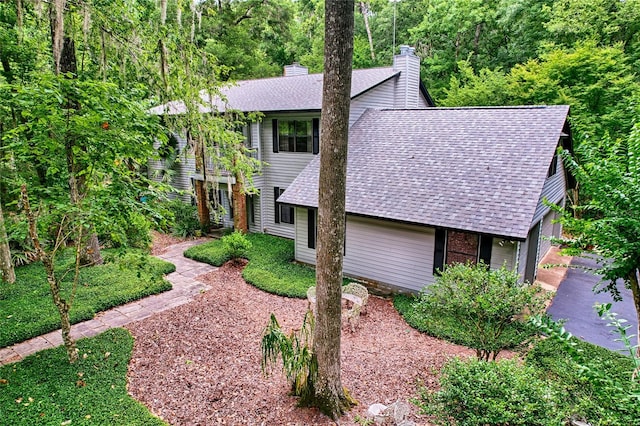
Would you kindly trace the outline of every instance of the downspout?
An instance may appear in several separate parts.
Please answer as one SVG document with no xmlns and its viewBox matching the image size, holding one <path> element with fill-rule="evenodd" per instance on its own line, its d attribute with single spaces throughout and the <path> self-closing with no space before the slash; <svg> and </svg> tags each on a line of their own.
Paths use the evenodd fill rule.
<svg viewBox="0 0 640 426">
<path fill-rule="evenodd" d="M 520 261 L 519 263 L 520 258 L 521 246 L 521 242 L 519 241 L 517 241 L 516 251 L 515 264 L 515 271 L 520 275 L 519 271 L 519 267 Z"/>
</svg>

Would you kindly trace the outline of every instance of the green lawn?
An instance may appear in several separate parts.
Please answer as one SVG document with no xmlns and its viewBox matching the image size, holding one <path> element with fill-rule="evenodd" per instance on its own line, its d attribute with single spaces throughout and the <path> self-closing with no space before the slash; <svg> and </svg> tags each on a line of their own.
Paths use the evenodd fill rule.
<svg viewBox="0 0 640 426">
<path fill-rule="evenodd" d="M 305 265 L 294 263 L 294 241 L 265 234 L 248 234 L 247 237 L 252 244 L 248 254 L 249 262 L 243 272 L 243 278 L 249 283 L 267 292 L 290 297 L 305 298 L 307 289 L 315 285 L 315 269 Z M 207 243 L 189 248 L 184 254 L 187 257 L 216 266 L 220 266 L 230 259 L 228 254 L 220 240 L 215 240 Z"/>
<path fill-rule="evenodd" d="M 158 293 L 171 289 L 171 284 L 163 278 L 163 274 L 169 273 L 175 270 L 175 265 L 135 251 L 121 255 L 106 253 L 107 262 L 103 265 L 81 269 L 79 288 L 71 312 L 72 324 L 93 318 L 96 313 L 149 295 Z M 4 347 L 60 328 L 58 313 L 52 301 L 43 266 L 40 262 L 16 268 L 16 283 L 0 285 L 0 347 Z M 62 256 L 58 264 L 60 277 L 73 263 L 73 256 Z M 66 275 L 63 288 L 71 289 L 72 271 Z"/>
<path fill-rule="evenodd" d="M 163 421 L 151 414 L 147 408 L 129 396 L 126 389 L 126 373 L 133 346 L 133 337 L 125 329 L 112 329 L 95 337 L 78 341 L 79 361 L 73 365 L 69 364 L 64 346 L 39 352 L 26 358 L 21 362 L 0 367 L 0 423 L 13 426 L 52 425 L 166 425 Z"/>
</svg>

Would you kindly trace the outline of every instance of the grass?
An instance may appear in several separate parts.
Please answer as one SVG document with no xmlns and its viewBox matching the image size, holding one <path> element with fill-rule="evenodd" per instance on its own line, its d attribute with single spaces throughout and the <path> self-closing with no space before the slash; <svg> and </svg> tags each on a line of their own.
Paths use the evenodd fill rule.
<svg viewBox="0 0 640 426">
<path fill-rule="evenodd" d="M 163 278 L 163 274 L 175 271 L 175 265 L 149 256 L 137 251 L 130 251 L 125 253 L 105 252 L 106 264 L 82 269 L 76 298 L 70 313 L 72 324 L 93 318 L 96 313 L 149 295 L 158 293 L 171 289 L 171 284 Z M 58 312 L 52 301 L 43 266 L 40 262 L 16 268 L 16 283 L 9 285 L 0 285 L 0 347 L 5 347 L 60 328 Z M 58 276 L 62 276 L 65 270 L 73 266 L 73 256 L 66 252 L 60 258 L 57 265 Z M 65 298 L 71 286 L 73 271 L 64 278 L 62 289 L 65 289 Z"/>
<path fill-rule="evenodd" d="M 64 346 L 39 352 L 26 358 L 21 362 L 0 367 L 0 411 L 2 415 L 0 423 L 14 426 L 49 425 L 166 425 L 163 421 L 151 414 L 147 408 L 129 396 L 126 387 L 126 373 L 133 346 L 133 337 L 125 329 L 112 329 L 95 337 L 78 341 L 80 360 L 74 364 L 69 364 Z"/>
<path fill-rule="evenodd" d="M 315 269 L 308 266 L 294 263 L 294 241 L 265 234 L 248 234 L 247 238 L 253 244 L 247 255 L 249 262 L 243 272 L 243 278 L 249 283 L 266 292 L 289 297 L 305 298 L 307 289 L 315 285 Z M 204 244 L 192 247 L 185 251 L 184 255 L 189 258 L 216 266 L 220 266 L 231 258 L 219 240 L 215 240 Z"/>
</svg>

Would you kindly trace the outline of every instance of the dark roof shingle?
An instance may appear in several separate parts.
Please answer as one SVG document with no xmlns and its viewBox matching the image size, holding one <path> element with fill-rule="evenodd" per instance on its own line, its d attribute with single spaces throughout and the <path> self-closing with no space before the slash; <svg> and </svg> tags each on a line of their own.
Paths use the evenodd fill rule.
<svg viewBox="0 0 640 426">
<path fill-rule="evenodd" d="M 247 112 L 259 111 L 265 112 L 321 110 L 322 99 L 323 73 L 239 81 L 234 85 L 220 89 L 222 94 L 226 97 L 226 104 L 218 98 L 214 99 L 215 108 L 219 111 L 223 111 L 227 108 Z M 361 94 L 399 74 L 399 72 L 390 67 L 377 68 L 354 70 L 352 77 L 351 97 L 354 98 Z M 185 112 L 185 105 L 180 101 L 173 101 L 166 104 L 154 107 L 149 111 L 153 114 L 180 114 Z M 210 112 L 208 95 L 203 93 L 203 107 L 200 112 Z"/>
<path fill-rule="evenodd" d="M 368 110 L 351 128 L 349 138 L 346 209 L 348 213 L 432 226 L 471 231 L 520 239 L 526 238 L 548 171 L 569 110 L 569 106 L 536 106 L 530 107 L 432 108 L 420 110 Z M 285 191 L 278 201 L 309 207 L 317 207 L 319 158 L 315 158 Z"/>
</svg>

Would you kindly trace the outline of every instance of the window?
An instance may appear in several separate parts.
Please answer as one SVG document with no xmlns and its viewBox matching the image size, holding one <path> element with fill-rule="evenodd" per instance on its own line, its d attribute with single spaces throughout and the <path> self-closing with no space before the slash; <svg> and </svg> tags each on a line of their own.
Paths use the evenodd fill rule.
<svg viewBox="0 0 640 426">
<path fill-rule="evenodd" d="M 274 187 L 275 216 L 275 223 L 283 223 L 294 224 L 294 207 L 288 204 L 280 203 L 276 201 L 279 197 L 285 190 L 278 187 Z"/>
<path fill-rule="evenodd" d="M 307 231 L 308 233 L 307 238 L 308 236 L 308 248 L 312 249 L 316 249 L 317 229 L 317 209 L 307 209 L 308 221 L 308 227 Z"/>
<path fill-rule="evenodd" d="M 549 167 L 547 178 L 548 178 L 556 174 L 557 172 L 558 154 L 554 155 L 553 159 Z"/>
<path fill-rule="evenodd" d="M 481 261 L 488 265 L 490 265 L 492 244 L 492 237 L 474 233 L 437 228 L 435 234 L 434 266 L 433 269 L 434 274 L 441 272 L 444 266 L 456 263 L 464 263 L 468 262 L 475 263 Z"/>
<path fill-rule="evenodd" d="M 255 197 L 252 193 L 252 195 L 248 195 L 246 198 L 246 207 L 247 223 L 253 225 L 255 225 Z"/>
<path fill-rule="evenodd" d="M 300 152 L 317 154 L 319 151 L 319 119 L 315 119 L 297 120 L 272 120 L 273 136 L 273 152 Z"/>
</svg>

